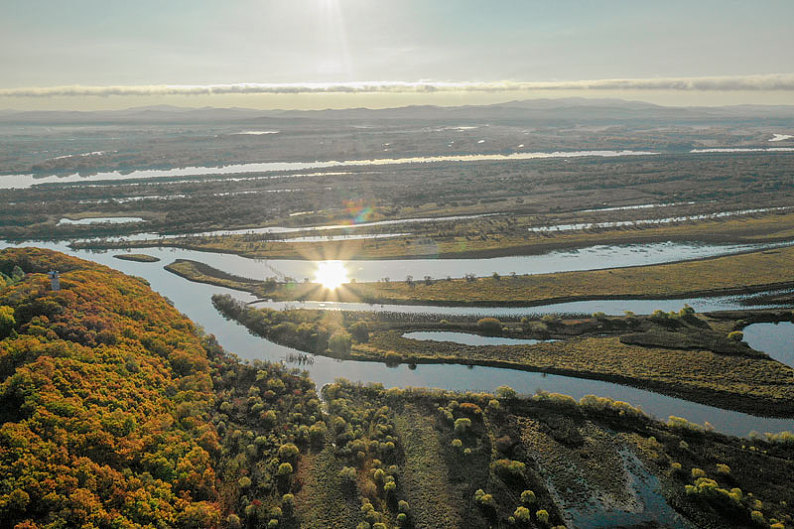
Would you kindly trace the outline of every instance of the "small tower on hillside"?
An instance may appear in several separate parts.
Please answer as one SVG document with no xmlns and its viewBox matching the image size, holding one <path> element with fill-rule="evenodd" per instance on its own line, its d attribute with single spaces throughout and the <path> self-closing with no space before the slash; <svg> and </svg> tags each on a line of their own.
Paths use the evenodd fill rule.
<svg viewBox="0 0 794 529">
<path fill-rule="evenodd" d="M 52 291 L 59 291 L 60 289 L 59 273 L 56 269 L 48 273 L 48 277 L 50 278 Z"/>
</svg>

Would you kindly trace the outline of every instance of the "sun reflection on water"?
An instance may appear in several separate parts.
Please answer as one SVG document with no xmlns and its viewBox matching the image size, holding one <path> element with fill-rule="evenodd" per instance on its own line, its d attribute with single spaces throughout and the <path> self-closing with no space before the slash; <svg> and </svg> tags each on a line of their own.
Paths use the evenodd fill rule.
<svg viewBox="0 0 794 529">
<path fill-rule="evenodd" d="M 342 261 L 323 261 L 318 263 L 314 277 L 314 281 L 321 284 L 325 288 L 329 290 L 334 290 L 343 284 L 349 282 L 348 273 Z"/>
</svg>

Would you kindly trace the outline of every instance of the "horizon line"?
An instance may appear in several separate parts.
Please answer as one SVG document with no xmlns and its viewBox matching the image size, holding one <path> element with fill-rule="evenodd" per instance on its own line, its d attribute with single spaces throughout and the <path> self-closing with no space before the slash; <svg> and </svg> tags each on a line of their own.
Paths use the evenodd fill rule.
<svg viewBox="0 0 794 529">
<path fill-rule="evenodd" d="M 679 92 L 794 91 L 794 74 L 763 74 L 757 75 L 694 77 L 626 78 L 568 81 L 393 81 L 356 81 L 346 82 L 192 84 L 110 85 L 65 85 L 45 87 L 0 88 L 0 97 L 11 98 L 88 97 L 141 96 L 193 96 L 271 94 L 368 94 L 385 93 L 389 94 L 478 93 L 526 92 L 537 91 L 607 91 L 611 90 L 648 91 L 655 90 Z"/>
</svg>

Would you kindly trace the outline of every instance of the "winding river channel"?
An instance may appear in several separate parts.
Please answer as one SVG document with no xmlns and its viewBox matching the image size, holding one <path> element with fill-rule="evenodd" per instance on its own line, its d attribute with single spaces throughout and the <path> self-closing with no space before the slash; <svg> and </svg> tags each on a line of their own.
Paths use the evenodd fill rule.
<svg viewBox="0 0 794 529">
<path fill-rule="evenodd" d="M 310 362 L 299 367 L 307 370 L 319 387 L 341 376 L 353 381 L 380 383 L 387 387 L 433 387 L 462 391 L 493 391 L 498 385 L 508 385 L 525 394 L 540 390 L 568 394 L 576 398 L 594 394 L 628 402 L 661 419 L 676 415 L 701 424 L 707 421 L 718 431 L 735 435 L 748 435 L 751 431 L 772 432 L 794 429 L 794 420 L 764 418 L 695 403 L 623 385 L 594 380 L 497 368 L 456 365 L 419 365 L 414 370 L 405 365 L 390 367 L 377 362 L 342 361 L 320 356 L 310 356 Z M 229 255 L 213 254 L 170 248 L 151 248 L 134 250 L 162 258 L 162 262 L 146 263 L 120 260 L 112 257 L 120 251 L 71 250 L 66 242 L 32 242 L 13 244 L 0 241 L 0 248 L 15 246 L 34 246 L 52 249 L 112 267 L 128 274 L 145 278 L 154 290 L 170 299 L 179 310 L 216 337 L 223 347 L 247 360 L 283 361 L 299 352 L 251 335 L 239 324 L 224 319 L 210 304 L 212 294 L 229 294 L 245 302 L 255 301 L 254 296 L 220 287 L 189 282 L 164 270 L 163 266 L 175 259 L 191 259 L 201 261 L 231 273 L 256 277 L 274 275 L 268 266 L 295 276 L 308 273 L 311 263 L 290 261 L 257 261 Z M 458 261 L 458 273 L 488 274 L 498 270 L 534 273 L 592 268 L 595 262 L 599 267 L 622 266 L 679 260 L 740 251 L 748 248 L 735 246 L 678 245 L 670 243 L 660 246 L 649 245 L 646 252 L 635 246 L 594 248 L 543 255 L 470 261 L 467 268 Z M 687 302 L 697 310 L 743 308 L 738 297 L 708 299 L 587 302 L 527 308 L 418 307 L 398 306 L 393 310 L 438 313 L 506 314 L 603 311 L 617 313 L 627 310 L 646 313 L 648 308 L 677 309 Z M 362 279 L 375 273 L 376 263 L 416 267 L 416 276 L 432 275 L 443 276 L 443 270 L 429 268 L 430 264 L 452 265 L 457 260 L 412 260 L 408 261 L 359 261 Z M 302 272 L 289 269 L 295 263 L 300 263 Z M 396 279 L 410 273 L 404 267 Z M 377 306 L 377 311 L 390 308 Z"/>
<path fill-rule="evenodd" d="M 360 282 L 372 282 L 387 278 L 393 281 L 402 281 L 410 274 L 416 281 L 428 276 L 437 279 L 473 274 L 477 276 L 490 276 L 495 272 L 505 277 L 511 274 L 537 274 L 647 265 L 725 255 L 765 248 L 771 245 L 721 245 L 669 242 L 658 243 L 611 246 L 601 245 L 578 249 L 554 251 L 545 254 L 477 259 L 436 259 L 432 258 L 410 259 L 341 260 L 350 279 Z M 186 259 L 198 261 L 230 274 L 253 279 L 262 280 L 272 276 L 280 277 L 289 276 L 299 281 L 313 277 L 316 270 L 316 262 L 296 259 L 250 259 L 238 255 L 166 248 L 138 248 L 133 251 L 141 251 L 165 260 Z"/>
</svg>

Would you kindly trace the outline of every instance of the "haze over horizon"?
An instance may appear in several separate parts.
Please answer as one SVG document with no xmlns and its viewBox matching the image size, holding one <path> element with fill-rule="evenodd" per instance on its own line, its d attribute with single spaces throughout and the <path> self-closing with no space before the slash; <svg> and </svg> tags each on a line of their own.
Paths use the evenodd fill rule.
<svg viewBox="0 0 794 529">
<path fill-rule="evenodd" d="M 780 0 L 758 3 L 705 1 L 694 4 L 676 0 L 662 5 L 646 2 L 613 1 L 607 5 L 590 1 L 476 3 L 471 0 L 391 3 L 356 0 L 306 0 L 264 3 L 247 0 L 230 5 L 179 0 L 161 4 L 146 0 L 132 4 L 110 4 L 87 0 L 67 4 L 51 0 L 0 4 L 0 65 L 5 73 L 0 84 L 0 108 L 77 110 L 114 109 L 151 105 L 308 109 L 358 107 L 382 108 L 418 104 L 454 105 L 495 103 L 518 99 L 570 97 L 621 98 L 674 106 L 748 104 L 794 104 L 794 36 L 789 23 L 794 16 L 794 4 Z"/>
</svg>

